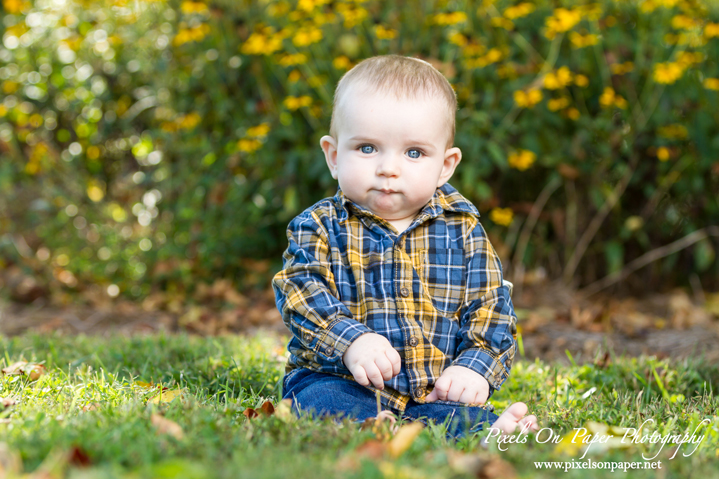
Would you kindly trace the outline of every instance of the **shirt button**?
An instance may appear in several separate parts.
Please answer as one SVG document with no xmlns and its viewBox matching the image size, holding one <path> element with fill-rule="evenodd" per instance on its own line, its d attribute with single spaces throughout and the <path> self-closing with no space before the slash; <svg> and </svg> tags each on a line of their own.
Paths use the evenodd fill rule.
<svg viewBox="0 0 719 479">
<path fill-rule="evenodd" d="M 414 396 L 417 400 L 418 399 L 424 396 L 424 390 L 423 388 L 419 388 L 414 391 Z"/>
<path fill-rule="evenodd" d="M 309 333 L 306 333 L 304 336 L 304 338 L 305 342 L 309 343 L 311 341 L 312 337 Z"/>
<path fill-rule="evenodd" d="M 409 341 L 409 345 L 412 347 L 416 347 L 417 346 L 419 342 L 417 338 L 415 337 L 411 337 Z"/>
<path fill-rule="evenodd" d="M 327 356 L 331 356 L 334 352 L 334 348 L 333 347 L 329 347 L 325 349 L 325 352 Z"/>
<path fill-rule="evenodd" d="M 410 296 L 409 295 L 409 290 L 406 288 L 401 288 L 400 292 L 401 296 L 406 297 Z"/>
</svg>

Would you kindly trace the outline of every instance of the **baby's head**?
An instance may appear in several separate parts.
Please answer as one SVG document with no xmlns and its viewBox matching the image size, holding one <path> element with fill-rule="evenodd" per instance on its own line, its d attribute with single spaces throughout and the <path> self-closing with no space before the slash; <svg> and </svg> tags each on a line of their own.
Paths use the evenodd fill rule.
<svg viewBox="0 0 719 479">
<path fill-rule="evenodd" d="M 388 221 L 401 231 L 409 225 L 416 214 L 433 196 L 436 189 L 448 181 L 461 158 L 461 151 L 453 145 L 457 103 L 454 91 L 443 75 L 428 63 L 422 60 L 394 55 L 365 59 L 341 78 L 336 90 L 329 136 L 323 136 L 320 142 L 330 170 L 346 196 L 350 199 Z"/>
</svg>

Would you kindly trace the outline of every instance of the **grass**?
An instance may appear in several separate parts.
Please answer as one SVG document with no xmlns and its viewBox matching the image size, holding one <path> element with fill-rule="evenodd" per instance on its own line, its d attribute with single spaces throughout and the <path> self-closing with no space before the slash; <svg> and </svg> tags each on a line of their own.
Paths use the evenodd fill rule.
<svg viewBox="0 0 719 479">
<path fill-rule="evenodd" d="M 533 461 L 578 461 L 583 452 L 568 445 L 540 444 L 535 437 L 501 452 L 495 442 L 487 451 L 478 446 L 485 433 L 448 442 L 441 425 L 424 429 L 404 454 L 394 460 L 357 459 L 359 446 L 375 437 L 373 430 L 362 431 L 349 422 L 315 421 L 303 417 L 296 420 L 278 415 L 248 420 L 242 412 L 270 400 L 277 405 L 284 360 L 283 338 L 271 336 L 202 338 L 188 336 L 96 337 L 48 335 L 28 335 L 0 339 L 0 367 L 22 360 L 43 363 L 48 371 L 34 382 L 18 376 L 0 376 L 0 398 L 14 398 L 17 404 L 0 410 L 0 476 L 41 471 L 52 477 L 184 478 L 277 477 L 369 478 L 396 477 L 428 478 L 470 477 L 467 466 L 471 458 L 500 458 L 512 465 L 520 477 L 607 477 L 605 470 L 538 470 Z M 648 419 L 656 420 L 645 429 L 663 434 L 691 433 L 704 418 L 710 421 L 698 434 L 707 434 L 697 451 L 684 458 L 695 446 L 683 445 L 672 460 L 673 448 L 668 444 L 654 460 L 662 460 L 661 477 L 719 477 L 719 370 L 699 360 L 676 361 L 641 358 L 613 358 L 605 365 L 551 365 L 541 362 L 518 361 L 503 389 L 492 399 L 498 410 L 519 399 L 526 402 L 542 424 L 558 436 L 573 435 L 576 429 L 593 423 L 636 428 Z M 655 455 L 659 445 L 637 444 L 603 450 L 595 443 L 587 454 L 593 461 L 630 462 Z M 155 413 L 179 424 L 184 434 L 181 438 L 159 433 L 151 421 Z M 152 402 L 154 391 L 146 383 L 162 384 L 170 391 L 183 389 L 183 396 L 171 402 Z M 657 471 L 629 471 L 623 477 L 655 477 Z M 485 477 L 504 477 L 486 468 Z M 7 466 L 16 458 L 22 466 Z"/>
</svg>

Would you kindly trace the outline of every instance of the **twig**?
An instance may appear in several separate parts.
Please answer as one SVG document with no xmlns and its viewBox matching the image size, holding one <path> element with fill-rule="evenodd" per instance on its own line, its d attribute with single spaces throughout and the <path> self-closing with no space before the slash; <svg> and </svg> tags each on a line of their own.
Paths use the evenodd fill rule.
<svg viewBox="0 0 719 479">
<path fill-rule="evenodd" d="M 629 263 L 620 271 L 609 275 L 604 278 L 593 283 L 578 292 L 584 297 L 588 297 L 622 280 L 635 271 L 651 263 L 688 247 L 710 236 L 714 236 L 719 237 L 719 226 L 713 225 L 696 231 L 670 244 L 660 247 L 648 252 Z"/>
<path fill-rule="evenodd" d="M 605 218 L 616 204 L 619 199 L 628 185 L 634 173 L 634 163 L 627 166 L 629 167 L 626 172 L 610 195 L 592 220 L 590 224 L 581 237 L 570 257 L 567 263 L 563 274 L 565 283 L 569 283 L 576 270 L 577 267 L 590 243 L 598 231 Z"/>
<path fill-rule="evenodd" d="M 539 216 L 550 197 L 561 184 L 560 177 L 555 177 L 549 182 L 548 182 L 538 196 L 531 209 L 527 219 L 522 228 L 513 261 L 513 280 L 517 286 L 516 298 L 521 295 L 521 287 L 523 279 L 523 259 L 529 240 L 530 235 L 536 224 Z"/>
</svg>

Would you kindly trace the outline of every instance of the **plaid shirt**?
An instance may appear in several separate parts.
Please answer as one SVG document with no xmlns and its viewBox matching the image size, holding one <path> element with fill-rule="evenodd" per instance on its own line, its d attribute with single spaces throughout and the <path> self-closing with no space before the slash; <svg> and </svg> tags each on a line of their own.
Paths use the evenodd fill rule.
<svg viewBox="0 0 719 479">
<path fill-rule="evenodd" d="M 492 391 L 498 389 L 507 378 L 515 352 L 516 322 L 508 284 L 503 282 L 500 262 L 479 222 L 479 211 L 449 184 L 445 184 L 422 209 L 408 229 L 399 234 L 384 220 L 345 197 L 340 189 L 335 197 L 322 200 L 293 219 L 287 230 L 289 245 L 283 256 L 283 269 L 273 279 L 277 305 L 293 337 L 287 346 L 291 354 L 286 372 L 301 368 L 353 378 L 341 359 L 349 345 L 362 334 L 375 332 L 386 337 L 402 358 L 401 372 L 385 384 L 380 396 L 385 405 L 403 412 L 410 397 L 421 404 L 445 368 L 453 364 L 467 367 L 485 377 Z"/>
</svg>

